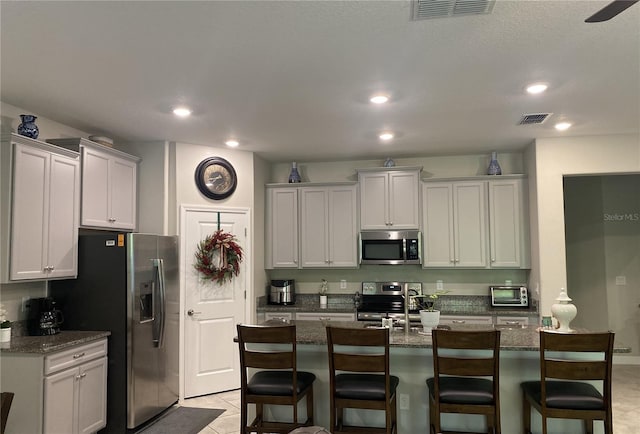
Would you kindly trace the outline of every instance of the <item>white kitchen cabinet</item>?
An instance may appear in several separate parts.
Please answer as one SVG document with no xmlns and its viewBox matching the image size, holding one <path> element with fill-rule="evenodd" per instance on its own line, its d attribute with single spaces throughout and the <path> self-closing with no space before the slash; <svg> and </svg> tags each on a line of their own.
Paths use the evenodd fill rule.
<svg viewBox="0 0 640 434">
<path fill-rule="evenodd" d="M 109 147 L 84 139 L 52 139 L 48 142 L 81 151 L 82 171 L 82 194 L 81 227 L 121 230 L 132 230 L 136 229 L 137 207 L 137 166 L 139 158 Z"/>
<path fill-rule="evenodd" d="M 107 392 L 107 338 L 72 347 L 68 349 L 50 354 L 3 353 L 1 369 L 3 390 L 16 390 L 11 412 L 12 416 L 8 421 L 7 433 L 62 434 L 85 434 L 94 433 L 106 426 Z"/>
<path fill-rule="evenodd" d="M 325 321 L 355 321 L 355 313 L 339 312 L 295 312 L 295 320 L 302 320 Z"/>
<path fill-rule="evenodd" d="M 402 167 L 404 168 L 366 169 L 359 169 L 358 174 L 360 190 L 360 230 L 387 230 L 418 229 L 420 224 L 420 200 L 419 193 L 420 167 Z"/>
<path fill-rule="evenodd" d="M 462 181 L 460 182 L 424 182 L 422 190 L 423 196 L 423 230 L 424 234 L 423 253 L 423 268 L 445 268 L 454 267 L 487 268 L 487 183 L 483 181 Z"/>
<path fill-rule="evenodd" d="M 478 316 L 456 315 L 441 315 L 439 323 L 441 325 L 452 325 L 456 324 L 458 325 L 462 324 L 473 325 L 486 325 L 490 326 L 493 325 L 493 318 L 490 316 Z"/>
<path fill-rule="evenodd" d="M 489 212 L 490 264 L 492 268 L 530 268 L 530 252 L 527 198 L 527 184 L 525 179 L 502 179 L 489 181 Z"/>
<path fill-rule="evenodd" d="M 298 268 L 298 188 L 292 187 L 267 187 L 266 202 L 266 268 Z"/>
<path fill-rule="evenodd" d="M 14 134 L 10 134 L 2 139 L 2 196 L 10 199 L 2 202 L 1 232 L 2 236 L 2 261 L 1 266 L 2 282 L 75 277 L 77 273 L 77 257 L 80 196 L 80 166 L 79 153 Z"/>
<path fill-rule="evenodd" d="M 307 187 L 300 187 L 300 252 L 302 268 L 358 267 L 357 234 L 357 188 L 356 184 Z"/>
</svg>

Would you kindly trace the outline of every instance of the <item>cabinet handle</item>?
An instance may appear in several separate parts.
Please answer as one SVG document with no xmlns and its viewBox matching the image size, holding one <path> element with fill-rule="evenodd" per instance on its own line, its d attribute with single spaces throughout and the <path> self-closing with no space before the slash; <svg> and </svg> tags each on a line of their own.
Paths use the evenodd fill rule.
<svg viewBox="0 0 640 434">
<path fill-rule="evenodd" d="M 332 319 L 329 317 L 319 317 L 319 320 L 324 321 L 329 321 Z"/>
<path fill-rule="evenodd" d="M 462 324 L 466 323 L 466 320 L 452 320 L 452 323 L 457 324 Z"/>
<path fill-rule="evenodd" d="M 85 352 L 81 352 L 83 353 L 75 354 L 74 353 L 73 358 L 76 359 L 80 358 L 81 357 L 85 356 Z"/>
<path fill-rule="evenodd" d="M 519 325 L 520 323 L 520 321 L 516 321 L 515 320 L 511 321 L 505 321 L 504 324 L 507 325 Z"/>
<path fill-rule="evenodd" d="M 83 374 L 80 374 L 81 379 L 82 378 L 86 377 L 87 374 L 85 373 L 81 373 Z"/>
<path fill-rule="evenodd" d="M 496 261 L 495 258 L 491 258 L 491 262 L 495 262 Z"/>
<path fill-rule="evenodd" d="M 80 375 L 76 375 L 75 378 L 78 382 L 79 381 L 81 377 Z"/>
<path fill-rule="evenodd" d="M 109 218 L 108 221 L 110 222 L 114 222 L 117 220 L 114 218 Z"/>
</svg>

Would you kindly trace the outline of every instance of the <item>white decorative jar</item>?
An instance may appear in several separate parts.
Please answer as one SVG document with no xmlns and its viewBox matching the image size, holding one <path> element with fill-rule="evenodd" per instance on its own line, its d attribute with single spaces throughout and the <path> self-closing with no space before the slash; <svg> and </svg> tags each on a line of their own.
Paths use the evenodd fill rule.
<svg viewBox="0 0 640 434">
<path fill-rule="evenodd" d="M 440 317 L 440 311 L 436 310 L 432 311 L 426 310 L 421 310 L 419 311 L 421 323 L 422 324 L 424 333 L 429 333 L 430 335 L 432 329 L 438 326 Z"/>
<path fill-rule="evenodd" d="M 560 295 L 556 299 L 556 303 L 551 306 L 552 315 L 557 319 L 559 325 L 558 332 L 568 333 L 573 331 L 569 326 L 571 321 L 577 316 L 577 307 L 571 303 L 572 299 L 568 297 L 566 290 L 567 289 L 561 288 Z"/>
</svg>

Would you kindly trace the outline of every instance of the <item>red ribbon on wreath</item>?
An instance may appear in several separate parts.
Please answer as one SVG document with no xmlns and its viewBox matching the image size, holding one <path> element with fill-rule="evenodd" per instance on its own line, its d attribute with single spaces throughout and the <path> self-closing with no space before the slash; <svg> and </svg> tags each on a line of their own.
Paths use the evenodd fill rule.
<svg viewBox="0 0 640 434">
<path fill-rule="evenodd" d="M 224 284 L 227 280 L 231 281 L 233 277 L 238 275 L 240 270 L 240 264 L 243 259 L 243 250 L 237 243 L 236 237 L 230 233 L 225 233 L 222 229 L 218 229 L 213 235 L 209 235 L 203 240 L 199 242 L 196 250 L 194 267 L 202 276 L 203 280 L 211 280 L 216 282 L 220 285 Z M 218 254 L 218 260 L 214 257 Z"/>
</svg>

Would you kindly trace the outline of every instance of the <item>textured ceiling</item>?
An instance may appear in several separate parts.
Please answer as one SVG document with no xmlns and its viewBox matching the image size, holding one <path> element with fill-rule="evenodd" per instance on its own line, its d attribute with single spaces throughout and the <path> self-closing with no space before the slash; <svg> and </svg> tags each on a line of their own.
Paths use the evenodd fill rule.
<svg viewBox="0 0 640 434">
<path fill-rule="evenodd" d="M 1 34 L 0 100 L 80 129 L 122 140 L 165 140 L 219 146 L 232 135 L 241 142 L 240 150 L 254 151 L 272 162 L 294 159 L 301 161 L 436 155 L 518 150 L 540 137 L 639 133 L 640 115 L 640 3 L 608 22 L 587 25 L 583 20 L 609 2 L 605 1 L 497 1 L 491 14 L 419 21 L 411 21 L 411 3 L 404 1 L 271 1 L 0 2 Z M 553 112 L 543 125 L 516 125 L 524 113 Z M 526 83 L 542 80 L 551 84 L 547 93 L 535 97 L 524 94 Z M 177 119 L 168 112 L 177 102 L 193 106 L 196 111 L 190 119 Z M 367 97 L 376 90 L 388 91 L 393 100 L 385 106 L 371 106 Z M 397 133 L 392 143 L 381 143 L 376 135 L 387 128 Z M 554 130 L 553 124 L 564 119 L 575 125 L 563 134 Z"/>
</svg>

